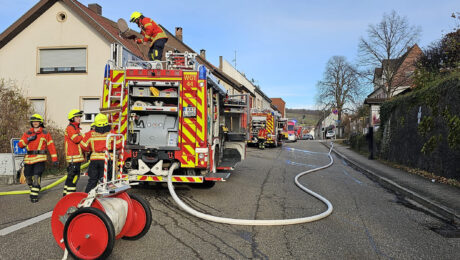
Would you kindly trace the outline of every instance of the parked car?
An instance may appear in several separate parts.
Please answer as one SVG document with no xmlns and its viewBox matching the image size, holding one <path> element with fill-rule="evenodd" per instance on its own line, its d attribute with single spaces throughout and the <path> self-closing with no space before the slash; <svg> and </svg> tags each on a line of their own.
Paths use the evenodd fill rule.
<svg viewBox="0 0 460 260">
<path fill-rule="evenodd" d="M 313 140 L 314 139 L 312 135 L 310 134 L 303 134 L 301 139 L 304 140 Z"/>
<path fill-rule="evenodd" d="M 295 133 L 289 133 L 288 136 L 288 141 L 297 142 L 297 137 Z"/>
<path fill-rule="evenodd" d="M 332 130 L 328 130 L 330 131 L 327 131 L 326 135 L 326 139 L 330 139 L 335 138 L 335 132 Z"/>
</svg>

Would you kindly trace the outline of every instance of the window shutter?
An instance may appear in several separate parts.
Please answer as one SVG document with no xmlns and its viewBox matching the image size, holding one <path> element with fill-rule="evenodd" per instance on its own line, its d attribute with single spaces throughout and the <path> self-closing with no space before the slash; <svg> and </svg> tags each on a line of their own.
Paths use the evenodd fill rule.
<svg viewBox="0 0 460 260">
<path fill-rule="evenodd" d="M 75 48 L 73 49 L 40 49 L 40 68 L 46 70 L 57 68 L 65 68 L 67 69 L 74 68 L 79 71 L 86 71 L 86 48 Z"/>
<path fill-rule="evenodd" d="M 85 114 L 95 114 L 99 113 L 99 110 L 100 102 L 98 98 L 86 98 L 84 99 L 83 100 L 83 110 Z"/>
</svg>

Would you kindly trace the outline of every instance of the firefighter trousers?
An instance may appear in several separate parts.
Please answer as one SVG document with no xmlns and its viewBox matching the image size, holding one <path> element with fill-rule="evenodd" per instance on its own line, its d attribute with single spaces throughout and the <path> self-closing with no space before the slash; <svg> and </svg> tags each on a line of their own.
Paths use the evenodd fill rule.
<svg viewBox="0 0 460 260">
<path fill-rule="evenodd" d="M 76 186 L 80 177 L 80 170 L 81 164 L 80 162 L 78 163 L 69 163 L 68 167 L 67 168 L 67 179 L 66 179 L 64 188 L 63 192 L 63 196 L 64 196 L 71 193 L 76 192 Z"/>
<path fill-rule="evenodd" d="M 29 164 L 25 164 L 24 169 L 24 176 L 26 177 L 26 181 L 29 186 L 30 190 L 30 198 L 32 202 L 34 202 L 38 201 L 38 198 L 39 192 L 41 188 L 41 177 L 44 171 L 45 167 L 45 162 L 37 162 L 39 163 Z"/>
<path fill-rule="evenodd" d="M 89 165 L 88 172 L 89 179 L 86 187 L 85 192 L 88 193 L 94 188 L 98 185 L 98 181 L 102 181 L 104 174 L 104 169 L 105 161 L 103 160 L 91 160 Z M 108 180 L 112 180 L 112 163 L 110 160 L 108 163 L 107 172 L 107 176 Z"/>
<path fill-rule="evenodd" d="M 156 60 L 161 60 L 162 58 L 164 47 L 168 39 L 166 38 L 162 38 L 155 41 L 150 48 L 148 54 L 149 59 L 153 61 Z"/>
</svg>

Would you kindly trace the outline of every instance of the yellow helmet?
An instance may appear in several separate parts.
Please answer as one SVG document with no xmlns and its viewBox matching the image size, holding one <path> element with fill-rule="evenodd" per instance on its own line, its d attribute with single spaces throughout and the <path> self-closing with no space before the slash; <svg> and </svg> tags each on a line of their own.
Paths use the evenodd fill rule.
<svg viewBox="0 0 460 260">
<path fill-rule="evenodd" d="M 42 116 L 38 114 L 35 114 L 31 116 L 29 120 L 29 122 L 39 122 L 43 123 L 44 121 Z"/>
<path fill-rule="evenodd" d="M 138 19 L 142 16 L 142 13 L 136 11 L 131 14 L 130 22 L 133 22 Z"/>
<path fill-rule="evenodd" d="M 68 114 L 68 119 L 70 120 L 74 118 L 75 117 L 82 117 L 83 115 L 83 111 L 76 109 L 72 109 Z"/>
<path fill-rule="evenodd" d="M 95 118 L 94 125 L 97 127 L 103 127 L 108 125 L 108 119 L 106 115 L 102 114 L 98 113 L 100 114 L 97 114 Z"/>
</svg>

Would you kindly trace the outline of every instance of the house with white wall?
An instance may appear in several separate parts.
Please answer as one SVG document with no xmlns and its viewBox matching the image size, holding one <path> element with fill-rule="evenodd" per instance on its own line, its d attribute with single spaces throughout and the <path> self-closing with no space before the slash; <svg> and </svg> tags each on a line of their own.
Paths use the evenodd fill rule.
<svg viewBox="0 0 460 260">
<path fill-rule="evenodd" d="M 102 16 L 102 8 L 97 4 L 84 5 L 74 0 L 41 0 L 0 35 L 0 78 L 13 83 L 22 90 L 24 94 L 32 103 L 34 110 L 61 127 L 68 125 L 67 114 L 71 109 L 80 109 L 85 111 L 82 126 L 87 129 L 99 111 L 104 73 L 104 68 L 108 60 L 112 59 L 113 47 L 115 43 L 120 54 L 123 54 L 125 61 L 131 59 L 145 59 L 147 51 L 143 46 L 137 47 L 133 41 L 129 41 L 119 37 L 116 23 Z"/>
<path fill-rule="evenodd" d="M 251 95 L 251 102 L 252 108 L 263 109 L 267 109 L 271 108 L 271 99 L 257 86 L 245 77 L 245 75 L 240 72 L 235 68 L 226 60 L 220 55 L 219 64 L 219 68 L 225 73 L 231 77 L 242 85 L 248 90 Z"/>
</svg>

